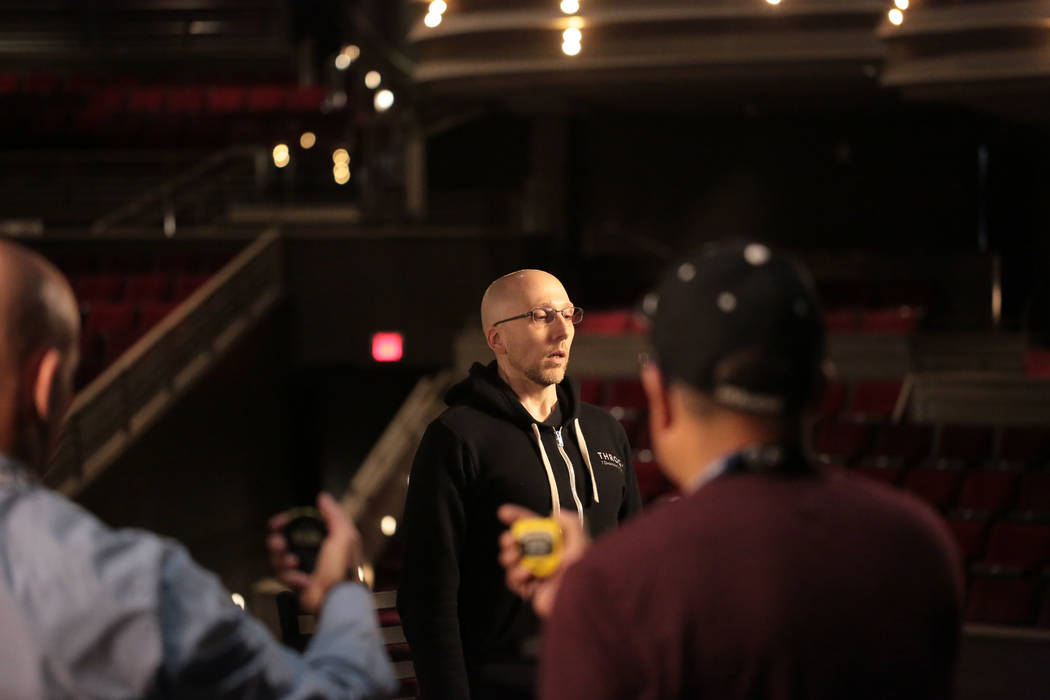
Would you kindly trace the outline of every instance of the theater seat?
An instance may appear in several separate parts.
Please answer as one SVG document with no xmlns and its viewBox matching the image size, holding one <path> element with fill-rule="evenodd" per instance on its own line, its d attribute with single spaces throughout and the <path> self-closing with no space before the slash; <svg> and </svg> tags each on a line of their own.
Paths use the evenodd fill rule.
<svg viewBox="0 0 1050 700">
<path fill-rule="evenodd" d="M 173 286 L 172 296 L 174 300 L 181 301 L 188 297 L 205 283 L 212 276 L 208 274 L 183 274 L 176 277 Z"/>
<path fill-rule="evenodd" d="M 583 334 L 602 335 L 625 335 L 631 333 L 633 329 L 631 318 L 632 312 L 624 310 L 615 310 L 611 311 L 597 311 L 585 313 L 583 319 L 578 328 L 578 332 Z"/>
<path fill-rule="evenodd" d="M 905 423 L 903 424 L 886 424 L 879 429 L 871 449 L 861 462 L 867 465 L 908 467 L 927 455 L 930 448 L 933 431 L 931 426 Z"/>
<path fill-rule="evenodd" d="M 84 326 L 86 334 L 97 331 L 107 334 L 133 331 L 137 320 L 137 306 L 130 302 L 108 302 L 96 301 L 85 305 L 84 309 L 86 313 Z"/>
<path fill-rule="evenodd" d="M 1031 625 L 1035 620 L 1036 595 L 1039 585 L 1038 579 L 1033 576 L 1005 575 L 979 575 L 972 578 L 968 595 L 966 614 L 967 621 L 974 623 L 1009 625 Z"/>
<path fill-rule="evenodd" d="M 914 333 L 918 328 L 921 315 L 910 307 L 902 306 L 894 308 L 871 310 L 864 311 L 860 316 L 859 330 L 864 333 L 904 335 Z"/>
<path fill-rule="evenodd" d="M 1008 509 L 1013 501 L 1020 473 L 1014 470 L 998 469 L 981 469 L 966 473 L 956 506 L 961 511 L 973 517 L 980 516 L 987 517 Z"/>
<path fill-rule="evenodd" d="M 994 438 L 994 428 L 990 426 L 978 425 L 944 425 L 941 430 L 937 448 L 930 458 L 935 462 L 945 465 L 964 466 L 987 461 L 991 454 Z"/>
<path fill-rule="evenodd" d="M 634 465 L 639 487 L 642 503 L 649 504 L 662 496 L 674 491 L 674 486 L 663 474 L 656 463 L 651 461 L 638 461 Z"/>
<path fill-rule="evenodd" d="M 120 297 L 123 289 L 123 279 L 117 274 L 99 274 L 97 275 L 85 275 L 75 278 L 72 283 L 77 300 L 83 304 L 95 301 L 107 302 L 116 300 Z"/>
<path fill-rule="evenodd" d="M 892 415 L 902 388 L 903 382 L 899 380 L 879 380 L 856 382 L 849 407 L 849 412 L 867 416 L 888 418 Z"/>
<path fill-rule="evenodd" d="M 1038 616 L 1036 622 L 1036 626 L 1045 629 L 1050 629 L 1050 585 L 1048 585 L 1043 594 Z"/>
<path fill-rule="evenodd" d="M 1029 571 L 1037 569 L 1050 561 L 1050 524 L 1005 521 L 1001 521 L 994 524 L 990 530 L 986 554 L 979 564 L 980 568 L 986 570 L 998 570 Z"/>
<path fill-rule="evenodd" d="M 148 301 L 140 304 L 139 330 L 143 333 L 149 330 L 167 316 L 179 305 L 178 302 L 158 301 Z"/>
<path fill-rule="evenodd" d="M 828 418 L 839 414 L 845 408 L 848 390 L 848 386 L 845 381 L 833 380 L 828 383 L 822 396 L 816 414 L 818 418 Z"/>
<path fill-rule="evenodd" d="M 647 407 L 647 399 L 640 380 L 631 378 L 614 380 L 608 388 L 608 393 L 605 404 L 611 408 L 621 408 L 625 410 L 641 411 Z"/>
<path fill-rule="evenodd" d="M 847 422 L 825 422 L 818 430 L 814 445 L 815 452 L 820 460 L 825 463 L 838 462 L 850 464 L 866 450 L 871 440 L 872 428 L 870 424 L 845 421 Z"/>
<path fill-rule="evenodd" d="M 1050 429 L 1044 427 L 1012 426 L 1004 429 L 1001 438 L 998 452 L 996 456 L 997 461 L 1010 464 L 1029 465 L 1045 460 L 1050 460 Z"/>
<path fill-rule="evenodd" d="M 957 469 L 944 469 L 920 468 L 912 471 L 905 477 L 904 487 L 918 496 L 939 510 L 944 511 L 953 503 L 961 481 L 963 472 Z"/>
<path fill-rule="evenodd" d="M 603 404 L 604 394 L 604 383 L 602 379 L 593 377 L 586 377 L 579 380 L 582 401 L 590 404 L 599 405 Z"/>
<path fill-rule="evenodd" d="M 169 299 L 172 291 L 172 277 L 165 273 L 154 273 L 129 276 L 125 285 L 124 296 L 127 300 L 136 302 L 144 300 L 165 301 Z"/>
<path fill-rule="evenodd" d="M 980 559 L 984 555 L 985 543 L 989 522 L 985 519 L 972 519 L 961 517 L 953 517 L 947 521 L 950 528 L 959 546 L 965 562 L 968 564 Z"/>
<path fill-rule="evenodd" d="M 1031 518 L 1036 517 L 1050 517 L 1050 470 L 1042 470 L 1022 474 L 1019 479 L 1017 491 L 1017 499 L 1015 505 L 1015 513 Z"/>
<path fill-rule="evenodd" d="M 861 465 L 849 470 L 859 476 L 894 486 L 899 486 L 903 480 L 905 471 L 901 467 L 887 466 Z"/>
</svg>

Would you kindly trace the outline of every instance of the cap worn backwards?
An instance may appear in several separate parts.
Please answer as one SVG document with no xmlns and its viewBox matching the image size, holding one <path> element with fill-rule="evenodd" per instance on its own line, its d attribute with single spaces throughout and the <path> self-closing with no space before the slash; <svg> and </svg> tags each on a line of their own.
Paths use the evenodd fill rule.
<svg viewBox="0 0 1050 700">
<path fill-rule="evenodd" d="M 709 245 L 678 261 L 665 275 L 657 290 L 646 297 L 641 306 L 652 322 L 652 340 L 662 372 L 669 378 L 689 385 L 724 406 L 749 413 L 780 415 L 801 412 L 813 399 L 820 384 L 825 337 L 821 310 L 809 275 L 788 256 L 764 244 L 755 242 L 727 242 Z"/>
</svg>

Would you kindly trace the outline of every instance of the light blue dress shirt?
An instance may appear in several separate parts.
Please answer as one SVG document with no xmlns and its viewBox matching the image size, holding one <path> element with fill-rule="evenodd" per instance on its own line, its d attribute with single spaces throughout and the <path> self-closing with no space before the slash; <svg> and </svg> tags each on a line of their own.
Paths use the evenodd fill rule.
<svg viewBox="0 0 1050 700">
<path fill-rule="evenodd" d="M 396 691 L 397 683 L 379 633 L 370 593 L 360 584 L 341 583 L 328 593 L 314 638 L 302 656 L 280 645 L 259 622 L 235 605 L 217 577 L 199 567 L 180 544 L 144 531 L 111 529 L 69 500 L 34 483 L 20 466 L 0 454 L 0 635 L 18 654 L 0 653 L 0 696 L 8 700 L 27 698 L 251 698 L 324 699 L 384 697 Z"/>
</svg>

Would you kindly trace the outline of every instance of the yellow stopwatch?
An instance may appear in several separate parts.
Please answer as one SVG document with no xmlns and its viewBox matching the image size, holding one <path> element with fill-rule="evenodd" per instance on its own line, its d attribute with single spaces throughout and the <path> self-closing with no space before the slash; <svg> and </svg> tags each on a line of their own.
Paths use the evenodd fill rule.
<svg viewBox="0 0 1050 700">
<path fill-rule="evenodd" d="M 547 578 L 557 569 L 561 559 L 563 543 L 561 529 L 555 520 L 548 518 L 522 518 L 511 524 L 511 531 L 519 546 L 522 556 L 521 565 L 538 578 Z"/>
</svg>

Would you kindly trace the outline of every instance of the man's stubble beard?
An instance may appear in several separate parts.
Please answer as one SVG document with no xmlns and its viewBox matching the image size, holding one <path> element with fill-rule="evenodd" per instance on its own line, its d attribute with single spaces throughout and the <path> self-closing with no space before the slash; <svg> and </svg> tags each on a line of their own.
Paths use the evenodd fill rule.
<svg viewBox="0 0 1050 700">
<path fill-rule="evenodd" d="M 560 384 L 564 379 L 566 372 L 566 367 L 556 368 L 546 370 L 539 367 L 534 368 L 529 368 L 524 371 L 526 378 L 540 386 L 544 387 L 556 384 Z"/>
</svg>

